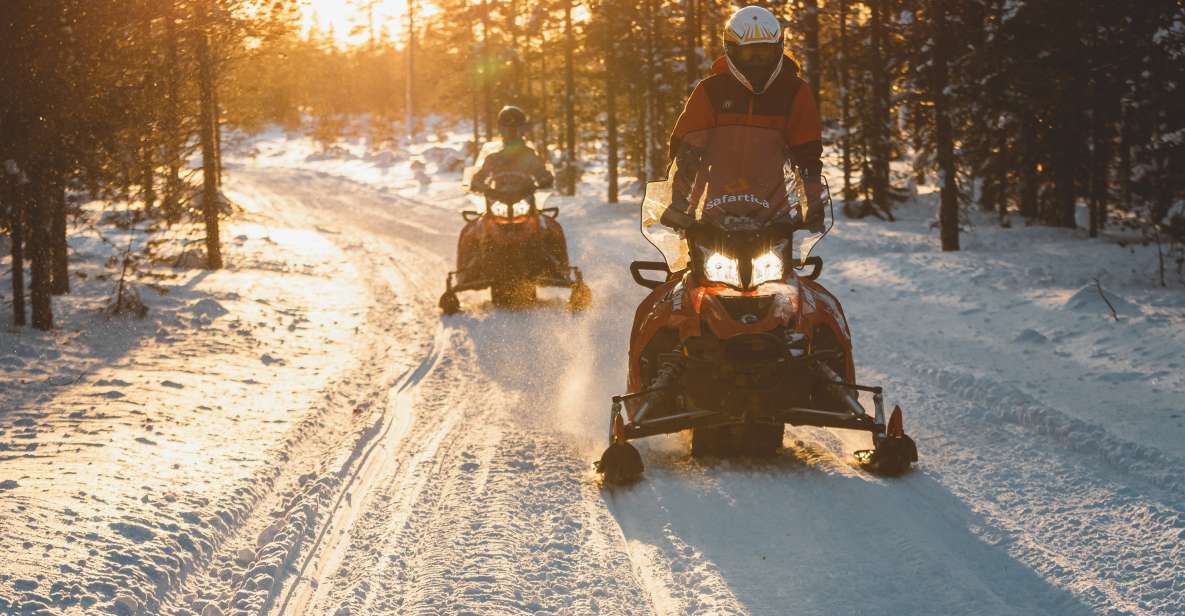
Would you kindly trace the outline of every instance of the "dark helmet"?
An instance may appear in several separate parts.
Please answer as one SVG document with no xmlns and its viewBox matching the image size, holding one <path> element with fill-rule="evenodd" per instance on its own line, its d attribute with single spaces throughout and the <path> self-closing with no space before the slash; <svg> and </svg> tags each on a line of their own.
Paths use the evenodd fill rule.
<svg viewBox="0 0 1185 616">
<path fill-rule="evenodd" d="M 516 106 L 504 106 L 498 114 L 497 122 L 500 127 L 524 127 L 527 123 L 527 117 L 524 111 L 520 108 Z"/>
</svg>

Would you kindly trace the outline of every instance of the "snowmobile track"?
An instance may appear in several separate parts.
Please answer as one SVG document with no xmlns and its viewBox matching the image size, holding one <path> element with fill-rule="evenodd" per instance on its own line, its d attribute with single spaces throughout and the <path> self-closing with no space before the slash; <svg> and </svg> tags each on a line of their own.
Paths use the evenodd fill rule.
<svg viewBox="0 0 1185 616">
<path fill-rule="evenodd" d="M 399 459 L 392 455 L 412 424 L 412 403 L 417 386 L 435 369 L 440 357 L 447 331 L 441 326 L 437 331 L 430 350 L 418 365 L 406 371 L 391 390 L 391 398 L 386 408 L 377 421 L 370 437 L 347 462 L 341 487 L 328 514 L 328 521 L 321 527 L 297 570 L 297 577 L 287 586 L 276 614 L 304 614 L 316 602 L 320 585 L 315 582 L 329 577 L 341 563 L 349 530 L 361 512 L 371 490 L 379 479 L 386 476 L 399 465 Z M 269 613 L 273 611 L 270 605 L 262 613 Z M 385 455 L 374 455 L 381 450 Z"/>
</svg>

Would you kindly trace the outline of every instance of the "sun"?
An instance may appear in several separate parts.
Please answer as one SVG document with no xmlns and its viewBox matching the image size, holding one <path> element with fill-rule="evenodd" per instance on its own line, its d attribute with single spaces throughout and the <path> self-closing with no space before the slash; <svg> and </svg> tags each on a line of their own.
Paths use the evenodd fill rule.
<svg viewBox="0 0 1185 616">
<path fill-rule="evenodd" d="M 365 44 L 384 35 L 389 39 L 402 40 L 406 16 L 407 0 L 301 0 L 302 28 L 306 33 L 316 30 L 323 36 L 332 31 L 334 42 L 341 48 Z M 418 2 L 420 6 L 426 3 Z"/>
</svg>

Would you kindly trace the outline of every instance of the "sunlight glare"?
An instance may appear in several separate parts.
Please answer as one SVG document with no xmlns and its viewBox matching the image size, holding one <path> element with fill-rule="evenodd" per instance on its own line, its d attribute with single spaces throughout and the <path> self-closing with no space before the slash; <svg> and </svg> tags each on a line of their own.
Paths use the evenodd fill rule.
<svg viewBox="0 0 1185 616">
<path fill-rule="evenodd" d="M 371 38 L 371 20 L 373 19 L 374 36 L 381 39 L 384 31 L 388 39 L 402 41 L 405 37 L 404 31 L 407 6 L 407 0 L 301 0 L 301 28 L 306 35 L 314 31 L 325 37 L 332 30 L 334 43 L 341 48 L 366 44 Z M 430 4 L 420 0 L 418 14 L 429 15 L 435 12 Z"/>
</svg>

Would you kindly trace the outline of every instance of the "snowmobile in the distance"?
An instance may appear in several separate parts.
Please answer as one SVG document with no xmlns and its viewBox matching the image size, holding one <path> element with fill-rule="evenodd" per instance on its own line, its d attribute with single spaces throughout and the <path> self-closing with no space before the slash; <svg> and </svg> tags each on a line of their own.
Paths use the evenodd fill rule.
<svg viewBox="0 0 1185 616">
<path fill-rule="evenodd" d="M 690 430 L 692 456 L 772 456 L 781 448 L 785 424 L 861 430 L 872 434 L 872 448 L 854 453 L 860 464 L 873 471 L 890 475 L 904 473 L 917 458 L 916 443 L 905 435 L 899 406 L 886 419 L 881 388 L 856 384 L 851 338 L 844 312 L 834 295 L 817 282 L 823 259 L 809 254 L 833 223 L 830 197 L 824 182 L 810 198 L 795 170 L 785 164 L 785 145 L 778 130 L 726 125 L 686 137 L 702 149 L 688 201 L 694 208 L 691 224 L 681 233 L 659 223 L 679 177 L 678 158 L 667 181 L 648 183 L 641 211 L 642 234 L 664 255 L 664 261 L 632 263 L 633 280 L 652 290 L 636 311 L 630 340 L 627 393 L 613 397 L 609 418 L 609 446 L 596 466 L 609 484 L 635 481 L 644 470 L 640 454 L 628 441 L 649 436 Z M 859 392 L 871 394 L 872 413 L 859 402 Z M 662 279 L 651 280 L 643 272 L 660 272 Z"/>
<path fill-rule="evenodd" d="M 549 193 L 538 190 L 532 178 L 522 173 L 508 172 L 494 175 L 486 182 L 488 188 L 480 195 L 474 195 L 478 209 L 466 210 L 461 213 L 466 223 L 458 239 L 457 270 L 449 273 L 446 279 L 446 289 L 439 301 L 439 307 L 446 316 L 457 313 L 462 308 L 457 292 L 489 289 L 494 307 L 523 307 L 536 301 L 536 287 L 560 287 L 570 289 L 569 306 L 574 311 L 584 310 L 591 301 L 591 292 L 579 269 L 569 265 L 566 242 L 562 227 L 557 221 L 558 207 L 545 207 Z"/>
</svg>

